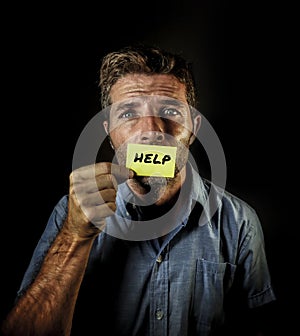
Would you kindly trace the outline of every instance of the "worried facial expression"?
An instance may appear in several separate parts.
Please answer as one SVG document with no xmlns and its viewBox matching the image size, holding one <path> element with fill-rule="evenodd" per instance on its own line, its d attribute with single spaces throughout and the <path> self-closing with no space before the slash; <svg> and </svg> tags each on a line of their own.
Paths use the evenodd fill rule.
<svg viewBox="0 0 300 336">
<path fill-rule="evenodd" d="M 195 132 L 200 122 L 200 118 L 192 120 L 189 106 L 186 99 L 185 86 L 177 80 L 174 76 L 168 75 L 153 75 L 149 76 L 141 74 L 130 74 L 118 80 L 113 86 L 111 90 L 111 100 L 112 102 L 109 121 L 104 121 L 104 126 L 114 147 L 119 164 L 125 165 L 126 157 L 126 149 L 128 143 L 156 145 L 177 147 L 175 175 L 184 167 L 188 159 L 189 147 L 195 137 Z M 150 178 L 146 177 L 140 179 L 140 182 L 146 185 Z M 159 178 L 154 178 L 153 180 L 160 184 Z"/>
</svg>

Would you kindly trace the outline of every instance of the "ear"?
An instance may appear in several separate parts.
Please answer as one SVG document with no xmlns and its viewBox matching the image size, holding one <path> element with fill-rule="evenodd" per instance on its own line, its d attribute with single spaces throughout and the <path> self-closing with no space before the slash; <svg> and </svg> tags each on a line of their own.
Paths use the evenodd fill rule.
<svg viewBox="0 0 300 336">
<path fill-rule="evenodd" d="M 190 139 L 189 144 L 191 145 L 194 141 L 199 130 L 201 125 L 201 115 L 198 115 L 194 117 L 193 122 L 193 134 Z"/>
<path fill-rule="evenodd" d="M 103 126 L 107 135 L 108 135 L 109 142 L 111 146 L 111 147 L 114 151 L 115 149 L 112 143 L 109 133 L 109 123 L 106 119 L 103 123 Z"/>
<path fill-rule="evenodd" d="M 104 121 L 103 122 L 103 126 L 107 135 L 109 135 L 109 124 L 107 120 L 106 120 Z"/>
</svg>

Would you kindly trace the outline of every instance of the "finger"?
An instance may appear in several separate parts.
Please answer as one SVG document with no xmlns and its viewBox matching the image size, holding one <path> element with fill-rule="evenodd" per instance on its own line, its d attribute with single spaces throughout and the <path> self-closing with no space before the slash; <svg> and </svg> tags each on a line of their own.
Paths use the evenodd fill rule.
<svg viewBox="0 0 300 336">
<path fill-rule="evenodd" d="M 75 184 L 76 190 L 77 193 L 82 194 L 87 194 L 97 192 L 106 189 L 113 189 L 117 190 L 117 183 L 112 175 L 102 175 L 100 176 L 99 176 L 94 179 L 81 181 L 81 183 L 79 183 Z"/>
<path fill-rule="evenodd" d="M 115 189 L 106 189 L 99 192 L 97 192 L 85 195 L 85 196 L 81 201 L 81 205 L 85 206 L 86 207 L 91 207 L 100 205 L 106 203 L 111 202 L 115 202 L 116 198 L 116 193 Z"/>
<path fill-rule="evenodd" d="M 132 170 L 124 166 L 113 164 L 112 163 L 111 174 L 113 175 L 118 179 L 133 179 L 135 175 L 135 172 Z"/>
<path fill-rule="evenodd" d="M 100 221 L 107 217 L 111 216 L 115 213 L 116 209 L 116 204 L 113 202 L 107 202 L 107 203 L 96 206 L 88 207 L 84 209 L 85 214 L 90 221 Z"/>
<path fill-rule="evenodd" d="M 72 179 L 74 184 L 79 183 L 83 180 L 94 178 L 95 176 L 99 176 L 103 175 L 110 174 L 114 175 L 117 179 L 119 183 L 131 178 L 133 178 L 135 174 L 132 170 L 125 167 L 110 163 L 111 162 L 101 162 L 91 165 L 81 167 L 77 169 L 72 172 Z"/>
<path fill-rule="evenodd" d="M 108 174 L 112 174 L 116 179 L 118 183 L 119 184 L 126 181 L 127 179 L 131 179 L 133 178 L 135 174 L 134 171 L 124 166 L 119 165 L 111 163 L 107 164 L 109 165 L 104 166 L 100 166 L 98 167 L 96 163 L 96 172 L 98 177 L 98 174 L 103 174 L 102 169 L 107 169 L 106 173 Z"/>
</svg>

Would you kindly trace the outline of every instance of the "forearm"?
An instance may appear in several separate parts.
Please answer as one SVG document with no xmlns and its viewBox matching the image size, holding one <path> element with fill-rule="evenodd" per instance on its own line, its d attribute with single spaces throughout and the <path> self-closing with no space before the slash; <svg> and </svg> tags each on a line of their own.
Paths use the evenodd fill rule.
<svg viewBox="0 0 300 336">
<path fill-rule="evenodd" d="M 80 287 L 94 238 L 82 239 L 75 238 L 62 229 L 51 247 L 35 280 L 13 308 L 3 325 L 3 331 L 4 335 L 33 335 L 37 336 L 52 335 L 69 335 L 71 328 L 74 309 Z"/>
</svg>

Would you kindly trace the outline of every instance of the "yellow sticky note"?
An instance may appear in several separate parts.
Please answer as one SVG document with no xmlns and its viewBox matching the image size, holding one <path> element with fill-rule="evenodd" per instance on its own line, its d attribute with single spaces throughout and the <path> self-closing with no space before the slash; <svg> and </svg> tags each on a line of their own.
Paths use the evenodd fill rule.
<svg viewBox="0 0 300 336">
<path fill-rule="evenodd" d="M 174 177 L 176 154 L 177 147 L 169 146 L 148 145 L 138 144 L 128 144 L 127 149 L 126 167 L 132 169 L 137 175 L 142 176 L 153 176 Z"/>
</svg>

